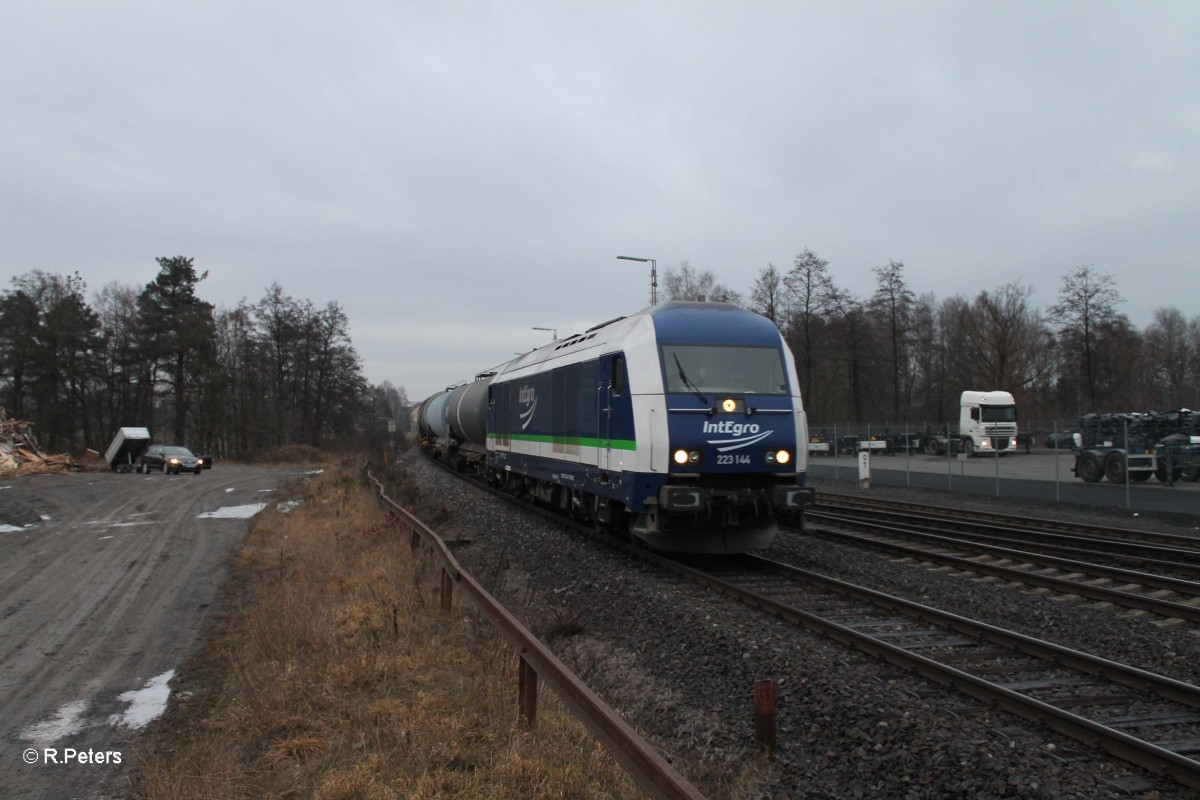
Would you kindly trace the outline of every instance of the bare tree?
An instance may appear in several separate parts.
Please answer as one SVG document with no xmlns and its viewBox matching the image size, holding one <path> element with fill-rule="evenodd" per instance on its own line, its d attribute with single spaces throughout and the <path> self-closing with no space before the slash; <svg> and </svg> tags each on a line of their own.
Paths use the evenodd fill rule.
<svg viewBox="0 0 1200 800">
<path fill-rule="evenodd" d="M 808 248 L 797 255 L 792 268 L 783 279 L 787 294 L 787 306 L 790 312 L 786 327 L 789 342 L 797 359 L 803 397 L 811 398 L 819 338 L 826 326 L 826 317 L 833 305 L 836 293 L 828 271 L 828 263 Z"/>
<path fill-rule="evenodd" d="M 1180 311 L 1174 308 L 1160 308 L 1155 311 L 1153 321 L 1145 333 L 1147 379 L 1151 403 L 1163 408 L 1182 408 L 1193 401 L 1195 365 L 1197 358 L 1189 334 L 1189 324 Z"/>
<path fill-rule="evenodd" d="M 888 264 L 873 270 L 877 276 L 877 288 L 870 302 L 871 312 L 881 321 L 889 341 L 889 358 L 891 393 L 891 414 L 893 419 L 903 418 L 909 411 L 912 371 L 909 367 L 907 353 L 907 342 L 910 324 L 910 308 L 914 297 L 903 278 L 904 264 L 890 259 Z"/>
<path fill-rule="evenodd" d="M 785 288 L 782 277 L 778 271 L 771 263 L 766 268 L 761 269 L 750 291 L 749 308 L 763 315 L 777 325 L 781 323 L 786 311 Z"/>
<path fill-rule="evenodd" d="M 142 371 L 143 355 L 140 351 L 138 342 L 139 316 L 137 301 L 138 290 L 132 286 L 109 282 L 95 295 L 93 303 L 98 315 L 102 345 L 98 360 L 102 378 L 97 389 L 97 412 L 102 422 L 100 426 L 105 437 L 114 435 L 117 427 L 148 424 L 148 420 L 142 417 L 142 411 L 152 403 L 152 385 Z"/>
<path fill-rule="evenodd" d="M 1123 314 L 1119 314 L 1096 325 L 1097 346 L 1094 352 L 1097 397 L 1101 398 L 1106 407 L 1118 409 L 1146 409 L 1151 402 L 1144 383 L 1139 380 L 1145 356 L 1142 335 Z M 1097 404 L 1093 404 L 1089 410 L 1095 410 Z"/>
<path fill-rule="evenodd" d="M 1101 334 L 1105 330 L 1113 330 L 1113 324 L 1123 317 L 1116 311 L 1116 305 L 1123 301 L 1110 274 L 1099 273 L 1090 265 L 1080 266 L 1063 276 L 1058 302 L 1048 310 L 1051 321 L 1057 324 L 1061 343 L 1068 361 L 1074 362 L 1074 366 L 1090 407 L 1095 407 L 1097 399 L 1097 360 Z"/>
<path fill-rule="evenodd" d="M 849 292 L 834 290 L 829 298 L 830 308 L 835 319 L 834 332 L 840 334 L 841 360 L 845 367 L 846 384 L 853 413 L 853 421 L 860 422 L 866 419 L 865 397 L 864 390 L 872 346 L 873 333 L 870 319 L 863 301 Z"/>
<path fill-rule="evenodd" d="M 919 420 L 941 420 L 946 383 L 947 365 L 938 305 L 934 293 L 926 293 L 916 299 L 910 317 L 910 345 L 914 404 L 913 409 Z"/>
<path fill-rule="evenodd" d="M 664 282 L 668 300 L 687 301 L 713 301 L 726 302 L 741 305 L 741 296 L 719 281 L 711 270 L 698 271 L 686 261 L 682 261 L 678 268 L 668 266 Z"/>
<path fill-rule="evenodd" d="M 1031 304 L 1033 287 L 1010 283 L 991 291 L 982 291 L 971 304 L 970 323 L 963 326 L 964 344 L 971 363 L 975 365 L 974 376 L 977 386 L 961 388 L 999 389 L 1017 392 L 1035 383 L 1050 370 L 1050 361 L 1047 357 L 1051 336 Z"/>
</svg>

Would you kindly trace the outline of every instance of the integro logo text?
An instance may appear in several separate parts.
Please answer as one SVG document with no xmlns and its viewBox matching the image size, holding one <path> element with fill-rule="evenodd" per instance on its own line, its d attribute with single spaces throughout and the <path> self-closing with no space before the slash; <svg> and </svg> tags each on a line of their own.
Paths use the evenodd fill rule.
<svg viewBox="0 0 1200 800">
<path fill-rule="evenodd" d="M 712 433 L 721 434 L 727 434 L 735 436 L 748 435 L 753 435 L 760 432 L 760 428 L 758 424 L 754 423 L 741 423 L 728 420 L 717 421 L 719 422 L 709 421 L 705 422 L 703 426 L 703 433 L 708 434 Z"/>
</svg>

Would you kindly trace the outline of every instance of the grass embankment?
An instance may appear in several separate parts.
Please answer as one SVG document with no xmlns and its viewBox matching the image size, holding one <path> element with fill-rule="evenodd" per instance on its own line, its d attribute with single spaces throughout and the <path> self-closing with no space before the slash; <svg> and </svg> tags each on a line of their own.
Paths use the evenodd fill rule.
<svg viewBox="0 0 1200 800">
<path fill-rule="evenodd" d="M 168 714 L 147 736 L 136 757 L 135 796 L 148 799 L 296 797 L 335 798 L 536 798 L 639 797 L 640 792 L 585 730 L 546 692 L 541 693 L 537 734 L 525 732 L 517 715 L 515 656 L 459 597 L 451 614 L 440 610 L 434 564 L 410 551 L 407 533 L 394 527 L 356 471 L 344 467 L 285 489 L 302 501 L 286 514 L 272 506 L 258 515 L 234 563 L 221 617 L 204 649 L 181 670 Z"/>
</svg>

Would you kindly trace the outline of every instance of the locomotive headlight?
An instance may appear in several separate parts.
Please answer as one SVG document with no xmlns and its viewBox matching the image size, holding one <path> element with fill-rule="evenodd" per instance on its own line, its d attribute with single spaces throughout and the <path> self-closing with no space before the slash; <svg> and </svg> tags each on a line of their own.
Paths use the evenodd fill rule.
<svg viewBox="0 0 1200 800">
<path fill-rule="evenodd" d="M 768 451 L 765 456 L 765 459 L 768 464 L 775 465 L 773 464 L 785 465 L 790 462 L 791 456 L 790 452 L 786 450 L 780 450 L 776 451 Z"/>
<path fill-rule="evenodd" d="M 680 449 L 674 452 L 673 457 L 675 463 L 679 465 L 696 464 L 700 463 L 700 453 L 697 451 L 691 451 Z"/>
<path fill-rule="evenodd" d="M 735 413 L 738 409 L 737 401 L 731 398 L 723 399 L 721 406 L 722 410 L 726 413 Z"/>
</svg>

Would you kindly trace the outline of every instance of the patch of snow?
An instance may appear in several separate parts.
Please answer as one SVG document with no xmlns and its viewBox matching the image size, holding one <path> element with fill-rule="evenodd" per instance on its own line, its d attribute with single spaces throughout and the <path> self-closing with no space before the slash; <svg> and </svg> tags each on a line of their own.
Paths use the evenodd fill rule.
<svg viewBox="0 0 1200 800">
<path fill-rule="evenodd" d="M 110 536 L 105 536 L 99 537 L 100 542 L 101 541 L 106 540 L 114 538 L 112 535 L 108 535 Z"/>
<path fill-rule="evenodd" d="M 229 507 L 224 507 L 213 511 L 200 513 L 197 518 L 232 518 L 247 519 L 252 517 L 266 507 L 266 503 L 251 504 Z"/>
<path fill-rule="evenodd" d="M 48 745 L 79 732 L 83 727 L 83 716 L 89 708 L 89 701 L 85 699 L 66 704 L 58 709 L 53 717 L 34 724 L 21 733 L 21 738 L 26 740 Z"/>
<path fill-rule="evenodd" d="M 227 493 L 231 493 L 235 491 L 236 489 L 232 487 L 230 487 L 225 489 L 226 494 Z"/>
<path fill-rule="evenodd" d="M 165 710 L 170 694 L 169 682 L 176 672 L 172 669 L 153 678 L 147 682 L 144 688 L 127 692 L 117 697 L 117 700 L 131 704 L 122 714 L 109 716 L 110 725 L 135 729 L 141 728 L 162 714 Z"/>
<path fill-rule="evenodd" d="M 25 528 L 8 524 L 0 524 L 0 533 L 19 532 L 25 530 Z"/>
</svg>

